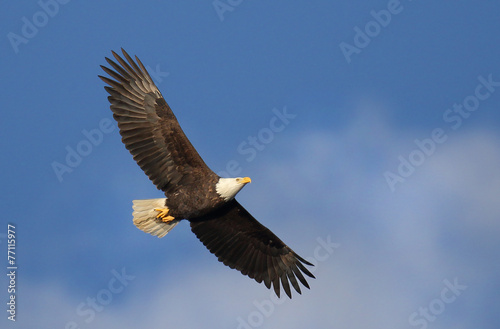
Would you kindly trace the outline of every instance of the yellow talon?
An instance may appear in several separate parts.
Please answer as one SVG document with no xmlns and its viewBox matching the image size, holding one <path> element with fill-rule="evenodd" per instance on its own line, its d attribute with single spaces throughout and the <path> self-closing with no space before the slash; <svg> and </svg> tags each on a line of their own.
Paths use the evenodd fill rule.
<svg viewBox="0 0 500 329">
<path fill-rule="evenodd" d="M 162 221 L 167 223 L 173 221 L 175 218 L 172 216 L 165 216 L 167 217 L 163 217 L 162 220 Z"/>
<path fill-rule="evenodd" d="M 168 214 L 169 210 L 168 208 L 155 208 L 154 210 L 159 212 L 159 213 L 156 217 L 161 219 L 164 222 L 169 222 L 175 219 L 173 216 L 169 216 Z"/>
</svg>

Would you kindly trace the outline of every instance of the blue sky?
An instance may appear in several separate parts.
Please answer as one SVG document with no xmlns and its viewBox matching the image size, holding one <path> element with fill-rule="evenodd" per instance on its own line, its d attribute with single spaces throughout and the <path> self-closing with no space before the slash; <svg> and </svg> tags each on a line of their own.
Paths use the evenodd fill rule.
<svg viewBox="0 0 500 329">
<path fill-rule="evenodd" d="M 500 3 L 493 1 L 326 1 L 301 2 L 273 1 L 148 1 L 125 4 L 121 1 L 93 2 L 44 0 L 2 3 L 1 96 L 3 103 L 0 125 L 3 216 L 0 220 L 0 246 L 5 272 L 7 267 L 7 223 L 16 226 L 16 276 L 17 323 L 7 320 L 8 276 L 1 276 L 2 328 L 202 328 L 499 328 L 499 303 L 500 165 L 500 19 Z M 253 178 L 237 198 L 250 212 L 300 254 L 316 264 L 310 289 L 290 300 L 276 300 L 265 287 L 220 264 L 193 235 L 185 221 L 161 240 L 144 233 L 132 225 L 132 200 L 162 197 L 122 146 L 99 75 L 106 56 L 121 47 L 141 57 L 195 147 L 215 172 L 229 171 Z"/>
</svg>

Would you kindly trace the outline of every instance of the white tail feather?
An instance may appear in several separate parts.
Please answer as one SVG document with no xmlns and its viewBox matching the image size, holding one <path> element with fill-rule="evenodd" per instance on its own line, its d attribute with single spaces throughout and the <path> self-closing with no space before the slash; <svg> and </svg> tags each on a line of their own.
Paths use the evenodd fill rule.
<svg viewBox="0 0 500 329">
<path fill-rule="evenodd" d="M 164 237 L 165 235 L 177 225 L 180 220 L 176 219 L 170 222 L 166 223 L 157 218 L 158 212 L 153 209 L 158 208 L 164 208 L 166 199 L 164 198 L 157 199 L 133 200 L 133 221 L 136 227 L 145 232 L 160 238 Z"/>
</svg>

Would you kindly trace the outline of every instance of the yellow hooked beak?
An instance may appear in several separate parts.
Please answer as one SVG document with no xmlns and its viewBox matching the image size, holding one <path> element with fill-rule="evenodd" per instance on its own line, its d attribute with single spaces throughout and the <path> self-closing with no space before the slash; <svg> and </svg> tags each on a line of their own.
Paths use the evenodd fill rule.
<svg viewBox="0 0 500 329">
<path fill-rule="evenodd" d="M 249 177 L 245 177 L 241 179 L 240 182 L 240 183 L 244 184 L 251 183 L 251 179 Z"/>
</svg>

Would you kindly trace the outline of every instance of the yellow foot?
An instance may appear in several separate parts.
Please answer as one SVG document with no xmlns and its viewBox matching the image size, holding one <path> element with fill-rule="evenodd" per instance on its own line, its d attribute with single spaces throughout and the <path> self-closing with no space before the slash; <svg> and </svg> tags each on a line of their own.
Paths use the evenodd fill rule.
<svg viewBox="0 0 500 329">
<path fill-rule="evenodd" d="M 154 210 L 159 212 L 159 213 L 156 217 L 161 219 L 164 222 L 169 222 L 174 220 L 175 219 L 173 216 L 169 216 L 168 214 L 169 210 L 168 208 L 155 208 Z"/>
</svg>

